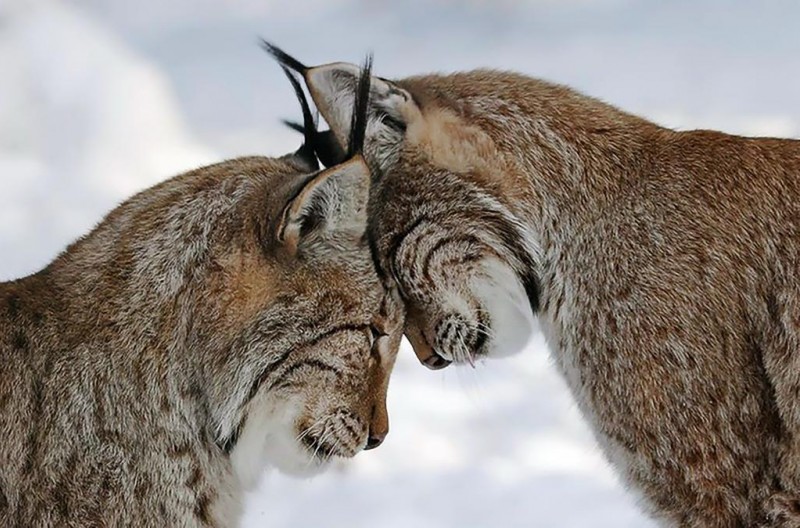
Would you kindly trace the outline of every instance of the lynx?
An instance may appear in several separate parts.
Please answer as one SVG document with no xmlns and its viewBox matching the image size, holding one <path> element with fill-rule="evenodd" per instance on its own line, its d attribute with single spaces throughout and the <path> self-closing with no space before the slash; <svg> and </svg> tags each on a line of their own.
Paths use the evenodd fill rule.
<svg viewBox="0 0 800 528">
<path fill-rule="evenodd" d="M 655 518 L 668 527 L 800 526 L 800 142 L 786 139 L 744 138 L 706 130 L 679 132 L 664 128 L 568 88 L 510 72 L 477 70 L 463 73 L 418 76 L 394 81 L 372 76 L 365 156 L 372 173 L 367 228 L 379 273 L 395 281 L 407 309 L 406 333 L 421 361 L 434 368 L 512 353 L 524 347 L 538 320 L 556 364 L 611 464 Z M 331 128 L 327 139 L 346 147 L 352 108 L 349 97 L 360 69 L 342 62 L 309 68 L 276 49 L 278 60 L 303 74 L 314 101 Z"/>
<path fill-rule="evenodd" d="M 64 526 L 237 526 L 243 492 L 253 486 L 266 465 L 295 474 L 321 470 L 332 457 L 349 457 L 380 444 L 388 430 L 386 391 L 404 321 L 396 300 L 383 290 L 364 239 L 369 173 L 358 155 L 322 172 L 308 143 L 314 137 L 310 111 L 304 110 L 307 143 L 295 153 L 279 158 L 252 157 L 232 160 L 188 172 L 138 194 L 111 212 L 91 233 L 80 239 L 39 273 L 0 286 L 0 526 Z"/>
</svg>

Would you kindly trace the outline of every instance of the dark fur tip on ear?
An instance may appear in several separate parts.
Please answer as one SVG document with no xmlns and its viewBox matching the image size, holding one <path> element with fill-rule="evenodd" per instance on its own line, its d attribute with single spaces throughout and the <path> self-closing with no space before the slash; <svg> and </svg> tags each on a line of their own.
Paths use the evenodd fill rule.
<svg viewBox="0 0 800 528">
<path fill-rule="evenodd" d="M 352 114 L 347 157 L 348 159 L 363 152 L 368 117 L 371 82 L 371 74 L 373 57 L 371 53 L 366 56 L 354 92 L 355 97 Z"/>
<path fill-rule="evenodd" d="M 282 65 L 300 73 L 305 74 L 309 68 L 305 65 L 276 46 L 262 38 L 260 41 L 261 47 Z"/>
<path fill-rule="evenodd" d="M 285 119 L 281 121 L 284 125 L 298 133 L 304 134 L 305 130 L 304 126 L 299 123 Z"/>
<path fill-rule="evenodd" d="M 345 152 L 339 144 L 334 135 L 329 129 L 321 132 L 317 131 L 313 140 L 312 148 L 321 163 L 326 167 L 331 167 L 340 163 L 346 160 Z M 284 124 L 291 129 L 300 133 L 304 133 L 305 129 L 301 124 L 291 121 L 283 120 Z"/>
<path fill-rule="evenodd" d="M 322 132 L 318 132 L 315 141 L 314 148 L 321 163 L 327 167 L 331 167 L 340 163 L 346 160 L 344 149 L 340 145 L 332 131 L 328 130 Z"/>
<path fill-rule="evenodd" d="M 293 155 L 306 165 L 310 170 L 315 171 L 320 169 L 318 158 L 313 148 L 309 145 L 304 143 Z"/>
<path fill-rule="evenodd" d="M 301 106 L 303 117 L 303 124 L 302 131 L 304 135 L 304 142 L 297 153 L 314 158 L 315 145 L 317 134 L 317 120 L 312 113 L 301 84 L 297 79 L 294 73 L 282 65 L 282 69 L 292 85 L 296 96 Z"/>
</svg>

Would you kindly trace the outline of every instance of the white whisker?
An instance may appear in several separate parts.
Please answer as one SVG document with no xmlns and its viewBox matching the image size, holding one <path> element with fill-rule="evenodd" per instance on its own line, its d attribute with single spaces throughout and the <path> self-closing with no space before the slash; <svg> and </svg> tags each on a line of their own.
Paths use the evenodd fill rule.
<svg viewBox="0 0 800 528">
<path fill-rule="evenodd" d="M 300 442 L 317 427 L 321 424 L 329 417 L 323 416 L 317 420 L 310 426 L 306 428 L 303 432 L 296 436 L 295 441 Z"/>
<path fill-rule="evenodd" d="M 459 332 L 458 337 L 458 349 L 461 354 L 463 362 L 467 363 L 473 368 L 475 368 L 475 362 L 471 352 L 465 342 L 463 337 Z"/>
<path fill-rule="evenodd" d="M 475 329 L 478 333 L 483 334 L 491 340 L 495 338 L 495 334 L 491 327 L 483 323 L 478 323 Z"/>
<path fill-rule="evenodd" d="M 319 451 L 328 439 L 333 432 L 331 428 L 328 428 L 329 423 L 326 423 L 326 427 L 325 425 L 322 436 L 316 442 L 317 446 L 312 456 L 308 461 L 306 467 L 311 466 L 315 461 L 320 459 L 318 456 Z"/>
</svg>

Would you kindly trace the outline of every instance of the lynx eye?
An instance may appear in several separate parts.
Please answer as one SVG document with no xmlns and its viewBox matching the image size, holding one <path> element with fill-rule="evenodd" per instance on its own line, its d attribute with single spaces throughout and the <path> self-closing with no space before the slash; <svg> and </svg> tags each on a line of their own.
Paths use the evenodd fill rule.
<svg viewBox="0 0 800 528">
<path fill-rule="evenodd" d="M 388 334 L 381 332 L 375 325 L 370 325 L 369 328 L 370 333 L 369 336 L 370 341 L 370 345 L 373 346 L 377 343 L 380 338 Z"/>
<path fill-rule="evenodd" d="M 381 355 L 380 351 L 381 349 L 380 345 L 382 338 L 389 336 L 374 325 L 370 325 L 369 328 L 370 350 L 370 354 L 373 359 L 380 361 Z"/>
</svg>

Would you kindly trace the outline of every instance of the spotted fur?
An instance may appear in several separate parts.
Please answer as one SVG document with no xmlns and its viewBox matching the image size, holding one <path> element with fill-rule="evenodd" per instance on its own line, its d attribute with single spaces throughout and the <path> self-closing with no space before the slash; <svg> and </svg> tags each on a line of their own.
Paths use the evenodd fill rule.
<svg viewBox="0 0 800 528">
<path fill-rule="evenodd" d="M 364 448 L 377 446 L 389 430 L 385 402 L 388 380 L 402 331 L 402 312 L 392 297 L 384 294 L 364 239 L 368 171 L 358 158 L 319 173 L 303 151 L 281 158 L 242 158 L 191 171 L 138 194 L 111 212 L 100 225 L 39 273 L 0 286 L 0 526 L 132 526 L 237 527 L 243 492 L 254 485 L 266 465 L 292 473 L 306 473 L 323 468 L 332 457 L 351 457 Z"/>
<path fill-rule="evenodd" d="M 373 253 L 383 273 L 395 279 L 407 305 L 407 333 L 421 359 L 431 366 L 521 350 L 538 317 L 555 361 L 610 462 L 646 508 L 662 525 L 687 527 L 800 526 L 800 142 L 783 139 L 737 137 L 713 131 L 673 132 L 562 86 L 507 72 L 480 70 L 463 73 L 414 77 L 393 82 L 374 77 L 365 155 L 372 171 L 369 229 Z M 339 140 L 345 141 L 350 107 L 343 103 L 358 69 L 353 65 L 337 63 L 307 69 L 304 75 L 314 100 Z"/>
</svg>

